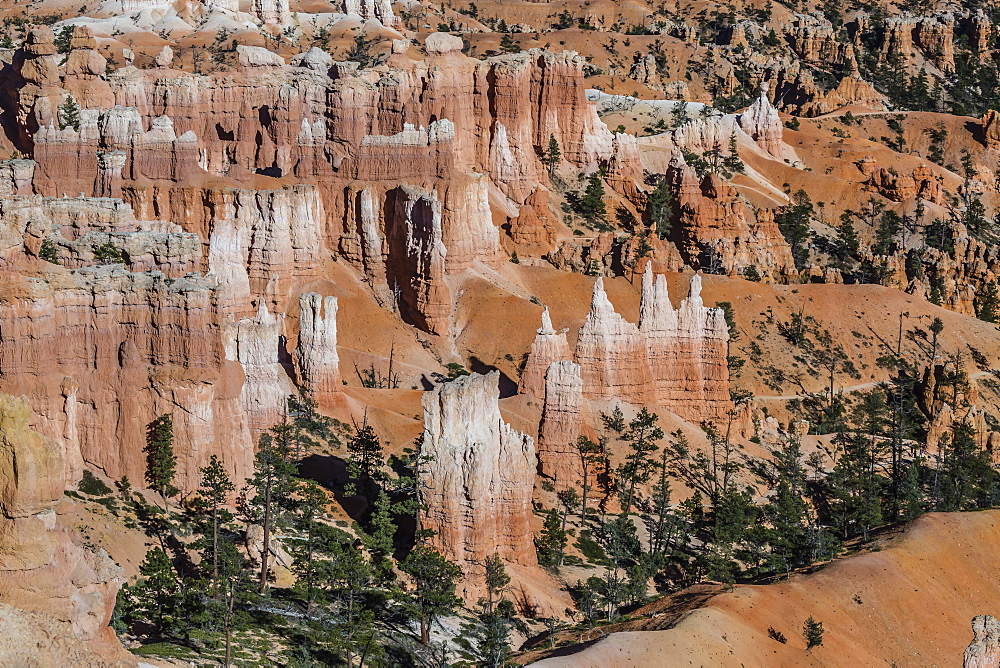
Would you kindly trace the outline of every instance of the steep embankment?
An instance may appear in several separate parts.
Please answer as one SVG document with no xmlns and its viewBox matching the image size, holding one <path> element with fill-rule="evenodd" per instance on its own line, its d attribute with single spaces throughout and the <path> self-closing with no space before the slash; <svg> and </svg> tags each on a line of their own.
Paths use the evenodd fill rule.
<svg viewBox="0 0 1000 668">
<path fill-rule="evenodd" d="M 976 614 L 996 614 L 1000 605 L 1000 564 L 993 558 L 1000 533 L 1000 510 L 974 513 L 932 514 L 920 518 L 901 536 L 886 542 L 879 550 L 845 559 L 814 574 L 794 577 L 780 584 L 736 587 L 732 592 L 718 595 L 667 630 L 614 633 L 577 653 L 547 659 L 534 664 L 545 668 L 604 666 L 890 666 L 960 666 L 963 651 L 972 639 L 971 620 Z M 811 616 L 824 623 L 823 645 L 807 651 L 801 630 L 804 620 Z M 770 626 L 787 637 L 785 645 L 767 635 Z"/>
</svg>

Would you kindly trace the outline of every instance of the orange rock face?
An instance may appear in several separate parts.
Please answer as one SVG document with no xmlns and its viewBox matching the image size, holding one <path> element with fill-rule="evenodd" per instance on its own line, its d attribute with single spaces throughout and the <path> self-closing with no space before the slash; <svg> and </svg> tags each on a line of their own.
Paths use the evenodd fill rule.
<svg viewBox="0 0 1000 668">
<path fill-rule="evenodd" d="M 537 463 L 533 438 L 516 431 L 502 420 L 499 410 L 499 372 L 486 375 L 473 374 L 442 385 L 425 394 L 423 401 L 425 428 L 421 453 L 430 458 L 425 470 L 421 471 L 420 497 L 424 508 L 420 517 L 421 528 L 435 530 L 431 543 L 446 557 L 471 572 L 473 563 L 495 553 L 509 563 L 521 565 L 537 565 L 531 525 L 531 501 Z"/>
<path fill-rule="evenodd" d="M 553 362 L 571 359 L 571 354 L 565 332 L 557 332 L 553 328 L 547 307 L 542 314 L 541 326 L 537 331 L 529 356 L 522 373 L 519 388 L 521 393 L 531 394 L 539 398 L 545 397 L 546 377 L 549 367 Z"/>
<path fill-rule="evenodd" d="M 127 656 L 108 625 L 115 603 L 117 591 L 124 579 L 122 570 L 104 553 L 82 548 L 73 543 L 69 534 L 57 526 L 56 509 L 63 497 L 69 471 L 66 452 L 60 444 L 32 430 L 29 425 L 30 413 L 24 401 L 3 393 L 0 397 L 0 603 L 31 612 L 43 613 L 107 660 Z M 9 638 L 0 649 L 0 661 L 12 660 L 7 654 Z"/>
<path fill-rule="evenodd" d="M 0 308 L 0 318 L 5 324 L 0 334 L 0 390 L 29 397 L 39 431 L 77 451 L 69 457 L 76 469 L 71 480 L 78 480 L 82 459 L 116 479 L 125 476 L 138 483 L 144 479 L 146 464 L 143 452 L 146 424 L 165 412 L 174 416 L 175 447 L 186 455 L 179 460 L 176 485 L 184 491 L 197 487 L 199 468 L 206 465 L 211 454 L 218 454 L 236 480 L 245 479 L 251 467 L 252 449 L 239 402 L 242 371 L 225 360 L 215 290 L 202 279 L 167 280 L 161 273 L 135 273 L 108 266 L 49 274 L 47 282 L 13 279 Z"/>
<path fill-rule="evenodd" d="M 679 152 L 672 160 L 667 176 L 674 184 L 679 212 L 680 229 L 678 246 L 682 256 L 689 265 L 698 268 L 704 267 L 717 271 L 723 270 L 731 275 L 740 274 L 750 266 L 755 267 L 760 274 L 774 276 L 792 275 L 796 273 L 790 248 L 775 223 L 772 212 L 763 209 L 754 214 L 740 197 L 735 189 L 713 173 L 700 180 L 694 169 L 687 165 Z"/>
</svg>

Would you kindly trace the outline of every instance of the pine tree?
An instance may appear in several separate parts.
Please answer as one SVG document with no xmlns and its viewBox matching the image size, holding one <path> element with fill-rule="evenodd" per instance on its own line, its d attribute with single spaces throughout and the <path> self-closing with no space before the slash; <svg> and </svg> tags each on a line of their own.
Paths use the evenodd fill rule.
<svg viewBox="0 0 1000 668">
<path fill-rule="evenodd" d="M 168 413 L 157 418 L 147 425 L 146 445 L 145 450 L 147 462 L 146 480 L 152 490 L 159 494 L 164 504 L 164 511 L 167 512 L 167 499 L 178 494 L 179 490 L 172 485 L 176 472 L 176 457 L 173 451 L 173 442 L 172 419 Z"/>
<path fill-rule="evenodd" d="M 740 174 L 745 173 L 745 166 L 738 153 L 737 146 L 737 140 L 734 131 L 729 138 L 728 153 L 723 159 L 722 165 L 725 171 L 730 174 Z"/>
<path fill-rule="evenodd" d="M 510 633 L 513 605 L 503 597 L 511 580 L 499 555 L 495 553 L 484 560 L 486 591 L 486 596 L 479 599 L 477 605 L 478 609 L 474 623 L 463 627 L 464 635 L 472 642 L 463 642 L 463 638 L 458 642 L 466 647 L 465 657 L 474 661 L 475 665 L 493 668 L 501 668 L 506 665 L 511 654 Z"/>
<path fill-rule="evenodd" d="M 373 427 L 366 422 L 356 429 L 356 434 L 347 442 L 348 460 L 348 473 L 352 479 L 360 483 L 360 492 L 370 499 L 375 496 L 379 481 L 382 479 L 382 468 L 385 462 L 385 458 L 382 444 Z"/>
<path fill-rule="evenodd" d="M 860 240 L 851 221 L 850 216 L 845 214 L 838 229 L 838 240 L 836 254 L 841 261 L 856 260 L 860 252 Z"/>
<path fill-rule="evenodd" d="M 218 550 L 219 583 L 218 602 L 214 604 L 221 618 L 225 637 L 225 651 L 224 666 L 232 666 L 232 633 L 247 617 L 237 606 L 241 602 L 252 601 L 251 585 L 247 561 L 235 544 L 227 538 L 219 541 Z"/>
<path fill-rule="evenodd" d="M 896 237 L 902 229 L 902 220 L 897 212 L 888 210 L 882 213 L 875 237 L 875 241 L 872 247 L 872 252 L 876 255 L 882 256 L 891 254 L 894 247 L 894 242 Z"/>
<path fill-rule="evenodd" d="M 594 469 L 601 463 L 601 445 L 584 436 L 580 436 L 575 444 L 575 448 L 579 456 L 579 461 L 581 480 L 581 489 L 582 495 L 580 517 L 583 522 L 587 520 L 587 505 L 588 495 L 593 485 Z"/>
<path fill-rule="evenodd" d="M 980 295 L 977 295 L 975 302 L 976 315 L 982 321 L 995 323 L 1000 315 L 1000 298 L 996 281 L 991 281 L 983 287 Z"/>
<path fill-rule="evenodd" d="M 418 618 L 421 644 L 427 645 L 430 640 L 431 626 L 437 618 L 454 610 L 462 602 L 456 595 L 456 584 L 462 573 L 460 567 L 446 559 L 434 549 L 426 545 L 416 545 L 400 566 L 401 570 L 413 579 L 414 589 L 407 601 L 407 608 Z"/>
<path fill-rule="evenodd" d="M 318 563 L 316 558 L 319 551 L 324 518 L 328 501 L 327 495 L 316 482 L 311 480 L 302 482 L 298 490 L 299 500 L 296 522 L 302 538 L 294 547 L 296 559 L 295 564 L 297 575 L 296 588 L 303 593 L 306 601 L 306 614 L 310 615 L 318 589 L 317 580 Z"/>
<path fill-rule="evenodd" d="M 803 634 L 807 644 L 807 649 L 810 650 L 815 647 L 823 645 L 823 637 L 824 631 L 822 623 L 810 616 L 804 623 L 803 630 Z"/>
<path fill-rule="evenodd" d="M 658 476 L 652 490 L 652 521 L 650 529 L 650 553 L 655 556 L 662 556 L 671 541 L 674 523 L 671 511 L 671 487 L 667 459 L 668 453 L 665 448 L 661 455 L 661 460 L 658 467 Z"/>
<path fill-rule="evenodd" d="M 655 443 L 664 438 L 664 433 L 657 425 L 658 415 L 643 408 L 629 424 L 628 429 L 620 439 L 629 445 L 631 451 L 626 455 L 624 464 L 618 468 L 619 478 L 627 487 L 623 497 L 622 510 L 624 515 L 629 514 L 633 501 L 636 484 L 643 484 L 648 481 L 655 465 L 648 456 L 659 448 Z"/>
<path fill-rule="evenodd" d="M 231 493 L 235 490 L 235 486 L 230 479 L 217 455 L 212 454 L 208 465 L 200 470 L 202 477 L 198 493 L 211 520 L 211 543 L 203 554 L 203 562 L 211 561 L 212 567 L 212 574 L 213 582 L 218 583 L 219 577 L 218 557 L 220 528 L 232 519 L 232 514 L 226 509 L 225 505 Z"/>
<path fill-rule="evenodd" d="M 260 436 L 254 464 L 254 473 L 249 482 L 249 486 L 244 492 L 244 512 L 250 521 L 261 524 L 263 535 L 258 593 L 262 595 L 266 592 L 268 579 L 271 534 L 281 511 L 288 508 L 293 502 L 293 493 L 295 485 L 292 477 L 296 469 L 291 462 L 290 437 L 292 431 L 288 425 L 278 425 Z M 251 490 L 255 493 L 252 499 L 245 499 Z"/>
<path fill-rule="evenodd" d="M 517 53 L 521 51 L 521 48 L 517 41 L 509 34 L 505 33 L 502 37 L 500 43 L 500 48 L 503 53 Z"/>
<path fill-rule="evenodd" d="M 583 195 L 580 199 L 579 206 L 579 213 L 591 223 L 606 223 L 607 216 L 606 207 L 603 200 L 605 193 L 604 187 L 599 174 L 595 172 L 590 178 Z"/>
<path fill-rule="evenodd" d="M 65 101 L 58 108 L 58 115 L 60 131 L 71 127 L 78 132 L 80 128 L 80 109 L 75 99 L 72 95 L 68 95 Z"/>
<path fill-rule="evenodd" d="M 935 218 L 924 230 L 924 238 L 927 245 L 947 253 L 954 252 L 954 242 L 951 227 L 947 222 L 939 218 Z"/>
<path fill-rule="evenodd" d="M 553 508 L 546 513 L 542 531 L 535 540 L 539 563 L 544 566 L 558 566 L 563 559 L 568 540 L 566 531 L 562 529 L 562 519 L 559 511 Z"/>
<path fill-rule="evenodd" d="M 361 664 L 364 665 L 365 647 L 371 654 L 371 647 L 379 645 L 374 624 L 374 611 L 365 607 L 365 594 L 370 590 L 373 583 L 373 574 L 370 564 L 363 553 L 352 545 L 347 534 L 340 539 L 330 542 L 327 552 L 328 559 L 324 563 L 327 567 L 330 593 L 339 617 L 335 627 L 340 642 L 345 648 L 348 668 L 353 668 L 355 655 L 361 649 Z"/>
<path fill-rule="evenodd" d="M 148 551 L 139 569 L 140 578 L 131 590 L 137 601 L 137 612 L 145 614 L 147 619 L 154 623 L 159 633 L 166 633 L 171 619 L 170 612 L 176 609 L 179 595 L 179 584 L 170 559 L 163 549 L 157 547 Z"/>
<path fill-rule="evenodd" d="M 380 581 L 387 582 L 391 580 L 393 574 L 392 559 L 396 526 L 392 516 L 392 506 L 388 494 L 384 491 L 380 491 L 374 504 L 374 511 L 369 520 L 367 529 L 362 532 L 362 540 L 371 555 L 373 569 Z"/>
<path fill-rule="evenodd" d="M 547 148 L 543 157 L 543 163 L 547 168 L 550 175 L 554 174 L 556 170 L 561 163 L 562 159 L 562 155 L 559 143 L 554 134 L 550 134 Z"/>
<path fill-rule="evenodd" d="M 58 257 L 55 245 L 51 239 L 44 239 L 40 246 L 38 254 L 39 259 L 50 263 L 57 264 L 58 262 Z"/>
<path fill-rule="evenodd" d="M 97 247 L 94 252 L 94 257 L 95 261 L 101 264 L 108 264 L 123 263 L 124 259 L 121 251 L 112 243 L 109 241 Z"/>
<path fill-rule="evenodd" d="M 810 223 L 813 213 L 813 205 L 805 191 L 799 190 L 792 197 L 793 203 L 775 216 L 775 221 L 785 239 L 790 245 L 794 262 L 797 269 L 802 270 L 806 267 L 809 259 L 809 241 L 811 237 Z"/>
<path fill-rule="evenodd" d="M 673 194 L 669 183 L 665 177 L 661 177 L 647 196 L 647 203 L 646 208 L 652 225 L 658 238 L 665 239 L 669 236 L 672 228 L 673 208 L 674 203 Z"/>
<path fill-rule="evenodd" d="M 801 451 L 798 439 L 786 438 L 780 446 L 771 449 L 768 465 L 773 473 L 774 491 L 763 511 L 770 524 L 769 537 L 772 566 L 787 573 L 807 561 L 807 506 L 803 497 L 805 484 L 805 474 L 801 459 Z"/>
</svg>

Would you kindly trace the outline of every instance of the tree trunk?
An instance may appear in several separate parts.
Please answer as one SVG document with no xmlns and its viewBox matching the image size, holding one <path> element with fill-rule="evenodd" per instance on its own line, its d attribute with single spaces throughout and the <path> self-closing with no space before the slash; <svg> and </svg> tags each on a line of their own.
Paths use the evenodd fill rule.
<svg viewBox="0 0 1000 668">
<path fill-rule="evenodd" d="M 229 667 L 231 664 L 231 623 L 227 622 L 225 629 L 225 653 L 224 666 Z"/>
<path fill-rule="evenodd" d="M 218 509 L 216 505 L 213 511 L 213 580 L 216 582 L 215 587 L 217 592 L 218 570 Z"/>
<path fill-rule="evenodd" d="M 259 587 L 259 594 L 263 595 L 266 591 L 268 568 L 270 535 L 271 487 L 270 478 L 268 481 L 265 490 L 264 516 L 263 525 L 263 542 L 261 556 L 261 569 Z"/>
<path fill-rule="evenodd" d="M 421 616 L 420 622 L 421 644 L 426 645 L 428 644 L 430 639 L 429 634 L 430 627 L 429 620 L 426 616 Z"/>
</svg>

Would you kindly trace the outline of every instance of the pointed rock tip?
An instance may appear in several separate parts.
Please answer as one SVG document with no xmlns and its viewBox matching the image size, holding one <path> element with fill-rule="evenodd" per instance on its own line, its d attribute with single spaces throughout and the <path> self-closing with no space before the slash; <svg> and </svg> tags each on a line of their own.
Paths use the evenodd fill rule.
<svg viewBox="0 0 1000 668">
<path fill-rule="evenodd" d="M 541 325 L 536 334 L 545 335 L 551 335 L 556 333 L 552 325 L 551 319 L 548 307 L 545 306 L 541 318 Z"/>
</svg>

